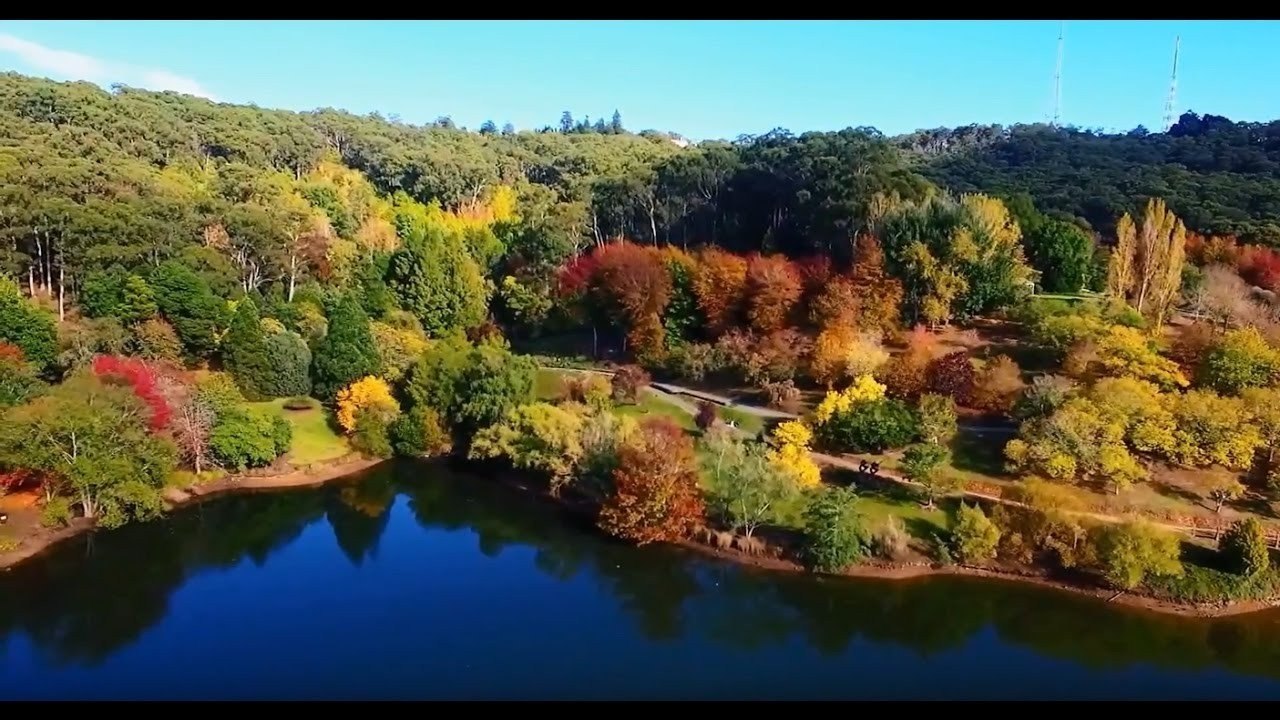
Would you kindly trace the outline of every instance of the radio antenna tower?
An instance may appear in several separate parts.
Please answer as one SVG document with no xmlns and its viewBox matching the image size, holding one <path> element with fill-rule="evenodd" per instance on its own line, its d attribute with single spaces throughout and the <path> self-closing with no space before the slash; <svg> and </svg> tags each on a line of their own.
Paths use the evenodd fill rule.
<svg viewBox="0 0 1280 720">
<path fill-rule="evenodd" d="M 1174 112 L 1176 95 L 1177 75 L 1180 46 L 1180 36 L 1176 36 L 1171 79 L 1169 91 L 1164 110 L 1163 127 L 1163 132 L 1168 132 L 1174 122 Z"/>
<path fill-rule="evenodd" d="M 1061 116 L 1061 78 L 1063 59 L 1065 21 L 1061 21 L 1060 30 L 1057 47 L 1057 56 L 1054 79 L 1054 111 L 1051 126 L 1056 127 L 1060 126 Z"/>
</svg>

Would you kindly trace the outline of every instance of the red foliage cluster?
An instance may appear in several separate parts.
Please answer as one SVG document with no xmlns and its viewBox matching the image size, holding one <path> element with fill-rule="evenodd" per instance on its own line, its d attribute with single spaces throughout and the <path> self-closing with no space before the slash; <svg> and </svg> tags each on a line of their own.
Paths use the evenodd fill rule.
<svg viewBox="0 0 1280 720">
<path fill-rule="evenodd" d="M 1195 264 L 1201 266 L 1220 264 L 1235 268 L 1236 272 L 1250 284 L 1272 291 L 1280 291 L 1280 251 L 1268 247 L 1238 244 L 1236 238 L 1231 236 L 1217 236 L 1207 237 L 1194 233 L 1188 233 L 1185 246 L 1187 258 Z"/>
<path fill-rule="evenodd" d="M 966 351 L 958 350 L 938 358 L 930 363 L 926 372 L 926 385 L 929 392 L 952 397 L 958 405 L 968 405 L 971 401 L 973 390 L 977 379 L 975 370 Z"/>
<path fill-rule="evenodd" d="M 572 259 L 559 270 L 556 285 L 557 295 L 562 298 L 576 297 L 584 293 L 589 285 L 597 264 L 595 256 L 590 254 L 582 254 Z"/>
<path fill-rule="evenodd" d="M 0 342 L 0 362 L 6 361 L 18 364 L 24 363 L 26 359 L 22 349 L 12 344 L 4 342 Z"/>
<path fill-rule="evenodd" d="M 704 507 L 698 484 L 696 458 L 691 439 L 671 419 L 658 417 L 645 420 L 635 438 L 620 450 L 618 466 L 614 473 L 615 487 L 613 494 L 601 508 L 598 524 L 606 532 L 639 544 L 676 541 L 688 535 L 704 518 Z"/>
<path fill-rule="evenodd" d="M 126 357 L 107 355 L 99 355 L 93 360 L 92 369 L 94 374 L 105 381 L 129 385 L 135 394 L 151 411 L 149 425 L 152 431 L 160 431 L 168 425 L 172 411 L 162 394 L 156 368 L 139 359 Z"/>
<path fill-rule="evenodd" d="M 39 488 L 44 477 L 37 471 L 28 469 L 18 469 L 0 474 L 0 492 L 13 492 L 22 490 Z"/>
</svg>

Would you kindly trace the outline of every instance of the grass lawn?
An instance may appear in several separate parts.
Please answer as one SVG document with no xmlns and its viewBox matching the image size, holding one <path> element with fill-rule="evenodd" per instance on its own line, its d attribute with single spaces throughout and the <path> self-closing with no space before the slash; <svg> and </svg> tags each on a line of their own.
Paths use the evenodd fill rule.
<svg viewBox="0 0 1280 720">
<path fill-rule="evenodd" d="M 555 400 L 563 389 L 562 378 L 572 372 L 555 369 L 545 368 L 539 368 L 535 373 L 534 392 L 537 400 Z"/>
<path fill-rule="evenodd" d="M 638 404 L 617 405 L 614 410 L 619 415 L 635 417 L 640 420 L 657 415 L 670 417 L 682 428 L 688 431 L 696 430 L 693 416 L 680 407 L 665 400 L 651 392 L 645 392 Z"/>
<path fill-rule="evenodd" d="M 741 429 L 753 435 L 757 435 L 763 428 L 765 423 L 762 417 L 733 408 L 717 406 L 717 412 L 722 421 L 728 422 L 733 421 Z"/>
<path fill-rule="evenodd" d="M 291 449 L 286 457 L 294 466 L 306 466 L 314 463 L 333 460 L 346 455 L 351 451 L 347 441 L 330 426 L 328 418 L 328 411 L 319 405 L 309 410 L 295 411 L 282 408 L 287 399 L 283 398 L 265 402 L 249 403 L 251 407 L 264 409 L 284 417 L 293 427 L 293 436 Z"/>
</svg>

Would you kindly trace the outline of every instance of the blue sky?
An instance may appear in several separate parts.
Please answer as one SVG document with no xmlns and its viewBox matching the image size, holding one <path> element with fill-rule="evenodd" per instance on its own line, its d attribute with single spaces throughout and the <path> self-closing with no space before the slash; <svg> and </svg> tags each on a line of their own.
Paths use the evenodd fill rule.
<svg viewBox="0 0 1280 720">
<path fill-rule="evenodd" d="M 627 128 L 671 130 L 695 139 L 737 136 L 783 126 L 795 132 L 872 125 L 889 134 L 937 126 L 1045 121 L 1051 115 L 1057 21 L 838 21 L 375 21 L 0 21 L 0 68 L 49 77 L 187 91 L 224 101 L 300 110 L 331 106 L 361 113 L 376 111 L 418 124 L 448 114 L 459 124 L 476 129 L 485 118 L 527 129 L 555 123 L 564 109 L 593 118 L 620 110 Z M 1176 108 L 1246 120 L 1280 119 L 1280 21 L 1068 21 L 1066 29 L 1061 115 L 1065 123 L 1111 130 L 1159 126 L 1168 89 L 1174 37 L 1183 37 Z"/>
</svg>

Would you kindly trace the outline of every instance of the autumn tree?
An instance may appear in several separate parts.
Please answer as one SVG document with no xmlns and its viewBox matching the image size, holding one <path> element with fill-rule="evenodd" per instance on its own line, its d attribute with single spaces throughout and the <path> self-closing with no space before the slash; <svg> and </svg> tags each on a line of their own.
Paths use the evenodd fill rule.
<svg viewBox="0 0 1280 720">
<path fill-rule="evenodd" d="M 828 329 L 846 326 L 851 328 L 857 325 L 860 314 L 860 290 L 853 280 L 844 276 L 833 276 L 823 285 L 814 289 L 812 298 L 809 302 L 809 321 L 815 328 Z M 877 323 L 871 323 L 871 327 L 878 327 Z"/>
<path fill-rule="evenodd" d="M 1004 414 L 1009 412 L 1027 385 L 1022 379 L 1020 367 L 1007 355 L 1001 355 L 988 362 L 976 376 L 971 397 L 973 406 L 991 413 Z"/>
<path fill-rule="evenodd" d="M 779 329 L 786 324 L 792 310 L 800 298 L 803 288 L 799 274 L 793 263 L 782 256 L 753 254 L 748 260 L 746 280 L 747 318 L 752 328 L 761 333 L 768 333 Z"/>
<path fill-rule="evenodd" d="M 1280 379 L 1280 353 L 1267 342 L 1255 327 L 1246 327 L 1229 331 L 1209 347 L 1197 371 L 1197 378 L 1200 383 L 1219 392 L 1236 395 L 1247 388 L 1271 385 Z"/>
<path fill-rule="evenodd" d="M 971 402 L 973 393 L 978 377 L 971 360 L 965 350 L 958 350 L 931 361 L 926 371 L 926 386 L 930 392 L 951 397 L 960 405 L 965 405 Z"/>
<path fill-rule="evenodd" d="M 1208 493 L 1209 499 L 1215 503 L 1214 513 L 1220 513 L 1224 504 L 1241 498 L 1245 492 L 1245 486 L 1233 477 L 1224 477 L 1214 482 Z"/>
<path fill-rule="evenodd" d="M 879 241 L 872 235 L 864 234 L 857 239 L 851 276 L 857 308 L 858 324 L 865 329 L 874 329 L 884 333 L 898 327 L 904 295 L 902 282 L 888 274 L 885 265 L 885 256 Z"/>
<path fill-rule="evenodd" d="M 636 358 L 647 361 L 659 358 L 664 348 L 664 329 L 660 319 L 671 297 L 671 278 L 661 254 L 653 248 L 646 248 L 623 240 L 599 248 L 594 252 L 596 265 L 591 284 L 591 293 L 612 317 L 626 328 L 628 345 Z"/>
<path fill-rule="evenodd" d="M 209 455 L 209 437 L 217 417 L 214 405 L 201 395 L 195 385 L 171 375 L 164 375 L 161 379 L 160 391 L 172 413 L 170 424 L 174 440 L 183 457 L 191 466 L 198 476 L 207 466 Z"/>
<path fill-rule="evenodd" d="M 614 473 L 614 491 L 601 508 L 598 523 L 603 531 L 641 545 L 654 542 L 673 542 L 686 537 L 703 518 L 703 503 L 698 485 L 696 459 L 691 439 L 676 425 L 666 418 L 653 418 L 644 422 L 636 435 L 619 453 L 618 466 Z"/>
<path fill-rule="evenodd" d="M 693 279 L 693 286 L 699 308 L 705 317 L 708 332 L 716 337 L 734 325 L 745 301 L 747 270 L 746 259 L 712 246 L 700 251 L 697 257 L 697 264 Z"/>
<path fill-rule="evenodd" d="M 1141 225 L 1136 225 L 1128 213 L 1122 216 L 1116 226 L 1117 244 L 1112 254 L 1108 277 L 1108 290 L 1115 296 L 1127 300 L 1157 327 L 1164 323 L 1180 289 L 1185 255 L 1186 228 L 1160 198 L 1151 198 L 1146 206 Z"/>
<path fill-rule="evenodd" d="M 957 433 L 957 414 L 954 400 L 948 396 L 933 394 L 925 394 L 920 397 L 917 410 L 919 418 L 920 436 L 926 442 L 946 446 Z"/>
</svg>

